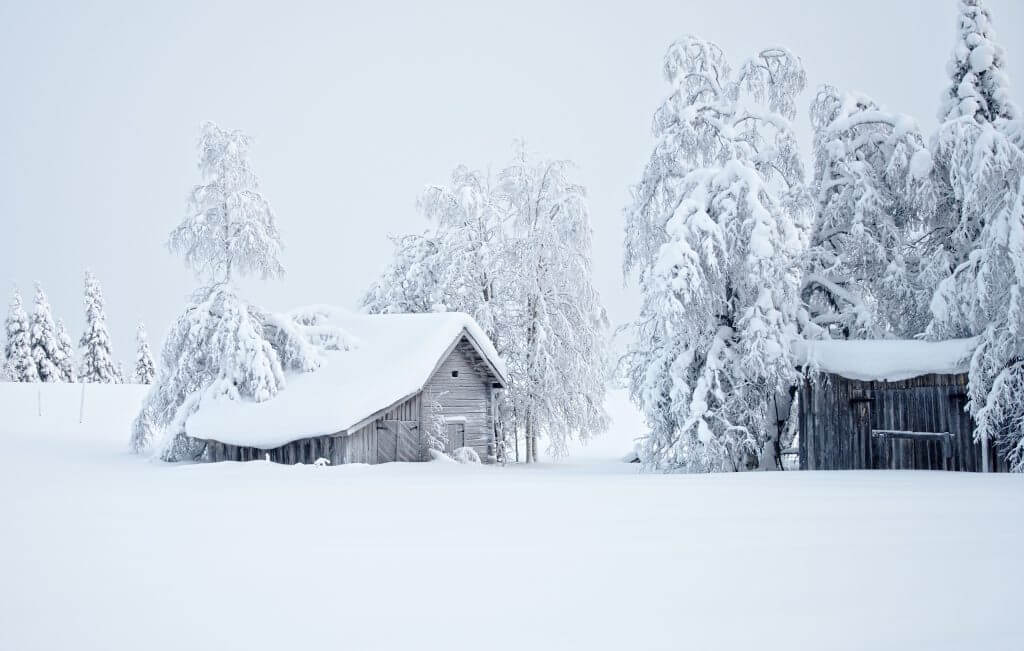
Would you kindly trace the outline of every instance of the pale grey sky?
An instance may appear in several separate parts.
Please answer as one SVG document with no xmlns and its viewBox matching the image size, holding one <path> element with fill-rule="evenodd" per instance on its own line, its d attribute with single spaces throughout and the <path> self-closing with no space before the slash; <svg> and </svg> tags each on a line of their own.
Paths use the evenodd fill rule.
<svg viewBox="0 0 1024 651">
<path fill-rule="evenodd" d="M 954 35 L 956 0 L 851 0 L 840 2 L 793 0 L 699 0 L 604 2 L 278 2 L 24 2 L 1 0 L 0 28 L 0 285 L 4 314 L 12 282 L 30 295 L 33 280 L 42 281 L 57 315 L 65 318 L 76 340 L 82 324 L 82 269 L 91 267 L 103 284 L 117 357 L 132 360 L 135 319 L 144 318 L 156 346 L 196 281 L 164 247 L 167 232 L 181 219 L 187 194 L 197 179 L 195 141 L 203 119 L 246 131 L 256 139 L 253 162 L 284 233 L 288 274 L 284 281 L 246 284 L 247 295 L 273 309 L 320 301 L 351 306 L 391 255 L 386 235 L 425 227 L 413 204 L 424 184 L 442 182 L 459 162 L 483 169 L 508 160 L 512 139 L 522 136 L 538 154 L 574 159 L 589 193 L 594 232 L 596 280 L 616 323 L 631 318 L 636 299 L 620 282 L 622 208 L 651 148 L 650 118 L 667 89 L 660 75 L 661 58 L 670 41 L 689 32 L 718 42 L 735 63 L 764 46 L 784 44 L 803 58 L 810 80 L 797 121 L 805 145 L 810 143 L 805 111 L 816 87 L 823 82 L 868 93 L 889 109 L 909 113 L 931 131 Z M 1024 81 L 1024 1 L 989 0 L 1019 102 Z"/>
</svg>

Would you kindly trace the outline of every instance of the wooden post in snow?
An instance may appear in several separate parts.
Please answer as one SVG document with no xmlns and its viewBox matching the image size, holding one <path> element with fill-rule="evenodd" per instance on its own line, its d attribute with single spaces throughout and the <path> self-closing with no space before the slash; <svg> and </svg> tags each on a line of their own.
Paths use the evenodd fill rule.
<svg viewBox="0 0 1024 651">
<path fill-rule="evenodd" d="M 80 411 L 79 422 L 81 425 L 84 421 L 84 411 L 85 389 L 85 382 L 81 383 L 80 406 Z"/>
</svg>

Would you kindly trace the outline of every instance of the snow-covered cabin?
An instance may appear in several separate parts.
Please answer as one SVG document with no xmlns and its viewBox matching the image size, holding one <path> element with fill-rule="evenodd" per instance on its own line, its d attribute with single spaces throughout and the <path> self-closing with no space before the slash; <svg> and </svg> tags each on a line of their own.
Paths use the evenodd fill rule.
<svg viewBox="0 0 1024 651">
<path fill-rule="evenodd" d="M 974 441 L 974 422 L 966 411 L 969 359 L 975 343 L 974 338 L 936 342 L 897 340 L 849 341 L 844 340 L 799 342 L 793 352 L 807 372 L 799 393 L 799 460 L 801 469 L 927 469 L 977 471 L 1004 471 L 1008 470 L 990 441 L 985 447 Z"/>
<path fill-rule="evenodd" d="M 265 459 L 283 463 L 312 463 L 323 457 L 333 464 L 424 460 L 428 453 L 422 437 L 427 419 L 440 408 L 447 430 L 449 452 L 461 447 L 472 447 L 484 462 L 495 460 L 495 392 L 507 386 L 506 370 L 491 341 L 469 315 L 453 313 L 365 315 L 334 312 L 330 323 L 352 336 L 352 349 L 326 352 L 319 370 L 289 376 L 284 391 L 266 402 L 219 401 L 204 405 L 185 423 L 188 436 L 208 441 L 205 456 L 209 461 Z"/>
</svg>

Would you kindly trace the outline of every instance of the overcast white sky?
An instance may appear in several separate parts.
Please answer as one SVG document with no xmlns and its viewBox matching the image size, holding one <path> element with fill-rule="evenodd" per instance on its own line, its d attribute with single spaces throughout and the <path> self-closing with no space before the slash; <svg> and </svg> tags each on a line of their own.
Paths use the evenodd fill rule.
<svg viewBox="0 0 1024 651">
<path fill-rule="evenodd" d="M 288 274 L 281 282 L 246 284 L 249 297 L 274 309 L 320 301 L 351 306 L 391 255 L 386 235 L 425 227 L 413 204 L 424 184 L 443 182 L 459 162 L 483 169 L 508 160 L 512 139 L 522 136 L 536 153 L 575 160 L 589 193 L 594 232 L 596 280 L 615 322 L 628 320 L 636 306 L 632 290 L 623 290 L 620 273 L 622 208 L 651 148 L 650 117 L 667 90 L 660 76 L 661 57 L 671 40 L 690 32 L 718 42 L 735 63 L 763 46 L 784 44 L 803 58 L 810 79 L 797 120 L 805 145 L 810 143 L 805 111 L 815 87 L 824 82 L 868 93 L 888 108 L 912 114 L 930 131 L 945 79 L 944 66 L 954 39 L 956 0 L 760 0 L 676 0 L 672 2 L 539 2 L 279 3 L 275 6 L 250 2 L 58 3 L 0 0 L 0 281 L 4 314 L 11 282 L 30 295 L 33 280 L 42 281 L 57 315 L 65 318 L 76 340 L 82 324 L 82 269 L 91 267 L 103 283 L 118 358 L 133 359 L 134 321 L 143 318 L 158 341 L 196 283 L 190 272 L 164 249 L 166 234 L 182 217 L 187 193 L 197 180 L 195 144 L 199 122 L 208 119 L 255 136 L 254 164 L 284 233 Z M 1008 52 L 1010 77 L 1024 83 L 1024 1 L 989 0 L 1000 40 Z"/>
</svg>

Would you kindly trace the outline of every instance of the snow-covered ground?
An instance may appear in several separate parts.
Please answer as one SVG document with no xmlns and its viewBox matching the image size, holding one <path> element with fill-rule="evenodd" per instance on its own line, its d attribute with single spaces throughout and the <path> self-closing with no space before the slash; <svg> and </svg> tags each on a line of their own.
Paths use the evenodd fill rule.
<svg viewBox="0 0 1024 651">
<path fill-rule="evenodd" d="M 140 460 L 126 450 L 127 426 L 141 391 L 138 387 L 87 387 L 83 410 L 80 387 L 62 387 L 43 401 L 41 418 L 37 391 L 1 386 L 0 471 L 0 649 L 415 649 L 1020 649 L 1020 604 L 1024 602 L 1024 482 L 1020 476 L 898 472 L 768 473 L 698 476 L 639 475 L 634 465 L 613 462 L 634 435 L 635 417 L 621 412 L 609 444 L 596 441 L 564 463 L 504 468 L 435 463 L 323 468 L 262 463 L 174 466 Z M 611 411 L 629 412 L 618 394 Z"/>
</svg>

